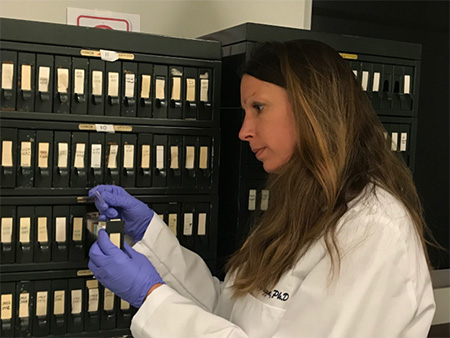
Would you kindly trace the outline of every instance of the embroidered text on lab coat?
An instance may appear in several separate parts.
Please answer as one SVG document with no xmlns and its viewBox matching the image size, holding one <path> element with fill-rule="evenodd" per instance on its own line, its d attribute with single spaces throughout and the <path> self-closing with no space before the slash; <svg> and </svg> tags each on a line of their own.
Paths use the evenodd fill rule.
<svg viewBox="0 0 450 338">
<path fill-rule="evenodd" d="M 285 292 L 284 293 L 280 291 L 276 290 L 271 291 L 267 290 L 263 290 L 263 296 L 274 299 L 273 298 L 283 301 L 287 301 L 289 298 L 289 294 Z"/>
</svg>

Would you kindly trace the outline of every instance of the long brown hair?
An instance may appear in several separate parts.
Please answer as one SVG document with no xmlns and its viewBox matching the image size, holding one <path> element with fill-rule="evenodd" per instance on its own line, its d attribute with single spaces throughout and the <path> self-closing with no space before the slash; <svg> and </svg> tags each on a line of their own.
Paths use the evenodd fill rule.
<svg viewBox="0 0 450 338">
<path fill-rule="evenodd" d="M 285 42 L 267 42 L 258 47 L 244 69 L 243 73 L 280 86 L 286 89 L 293 111 L 297 130 L 298 146 L 288 163 L 270 176 L 267 185 L 270 195 L 269 205 L 262 217 L 256 220 L 252 232 L 243 247 L 232 256 L 227 265 L 228 273 L 236 273 L 233 288 L 235 297 L 243 296 L 248 293 L 273 287 L 286 271 L 292 268 L 311 246 L 323 237 L 332 263 L 332 273 L 339 271 L 340 254 L 336 239 L 337 222 L 347 210 L 347 203 L 353 200 L 371 183 L 387 190 L 404 204 L 410 214 L 427 256 L 426 243 L 423 234 L 425 226 L 422 214 L 422 208 L 409 170 L 390 148 L 381 123 L 349 66 L 334 49 L 320 42 L 308 40 L 296 40 Z"/>
</svg>

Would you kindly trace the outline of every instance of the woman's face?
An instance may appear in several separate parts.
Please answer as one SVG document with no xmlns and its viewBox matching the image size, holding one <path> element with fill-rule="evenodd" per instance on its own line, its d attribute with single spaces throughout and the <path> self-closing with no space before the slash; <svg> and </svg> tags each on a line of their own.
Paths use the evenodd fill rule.
<svg viewBox="0 0 450 338">
<path fill-rule="evenodd" d="M 241 86 L 241 104 L 245 112 L 245 118 L 238 137 L 243 141 L 248 141 L 252 151 L 254 152 L 257 159 L 262 162 L 265 171 L 271 173 L 275 171 L 288 162 L 294 151 L 297 141 L 294 117 L 286 90 L 283 88 L 274 84 L 260 80 L 252 76 L 246 74 L 242 77 Z"/>
</svg>

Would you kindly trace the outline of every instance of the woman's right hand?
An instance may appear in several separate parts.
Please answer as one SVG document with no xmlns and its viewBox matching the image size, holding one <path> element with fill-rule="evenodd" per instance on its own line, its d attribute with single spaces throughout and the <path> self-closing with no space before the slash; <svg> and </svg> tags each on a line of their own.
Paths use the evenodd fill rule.
<svg viewBox="0 0 450 338">
<path fill-rule="evenodd" d="M 131 237 L 136 242 L 142 239 L 147 227 L 154 215 L 154 211 L 145 204 L 132 196 L 121 187 L 112 185 L 99 185 L 89 191 L 89 197 L 95 197 L 95 204 L 99 212 L 99 220 L 104 221 L 110 219 L 119 218 L 125 222 L 125 233 Z M 102 201 L 97 197 L 96 192 L 100 194 L 104 201 Z"/>
<path fill-rule="evenodd" d="M 88 266 L 95 276 L 98 281 L 117 295 L 131 304 L 138 309 L 148 296 L 150 292 L 164 283 L 161 277 L 151 262 L 142 254 L 136 251 L 125 242 L 123 251 L 121 250 L 111 242 L 105 230 L 101 229 L 98 234 L 98 239 L 91 247 L 89 253 L 90 260 Z"/>
</svg>

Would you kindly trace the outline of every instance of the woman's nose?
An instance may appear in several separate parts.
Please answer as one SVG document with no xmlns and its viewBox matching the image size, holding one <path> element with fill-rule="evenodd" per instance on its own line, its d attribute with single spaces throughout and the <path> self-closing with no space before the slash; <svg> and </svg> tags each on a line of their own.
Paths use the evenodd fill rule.
<svg viewBox="0 0 450 338">
<path fill-rule="evenodd" d="M 243 123 L 239 132 L 239 136 L 240 140 L 245 141 L 249 141 L 253 136 L 253 129 L 251 121 L 251 120 L 246 113 Z"/>
</svg>

